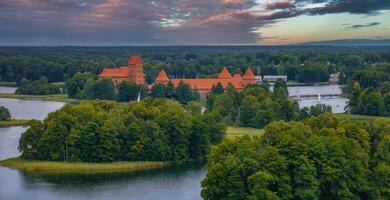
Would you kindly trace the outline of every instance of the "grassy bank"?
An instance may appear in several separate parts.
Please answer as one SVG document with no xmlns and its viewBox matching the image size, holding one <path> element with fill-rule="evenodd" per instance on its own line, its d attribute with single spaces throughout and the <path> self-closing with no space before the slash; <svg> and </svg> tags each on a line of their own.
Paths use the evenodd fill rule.
<svg viewBox="0 0 390 200">
<path fill-rule="evenodd" d="M 0 86 L 15 87 L 16 85 L 16 83 L 14 82 L 0 82 Z"/>
<path fill-rule="evenodd" d="M 44 95 L 30 95 L 12 94 L 0 93 L 0 98 L 7 98 L 26 99 L 32 99 L 50 101 L 56 101 L 68 103 L 77 103 L 81 101 L 77 99 L 72 99 L 70 98 L 65 94 Z"/>
<path fill-rule="evenodd" d="M 149 162 L 145 161 L 141 162 L 123 162 L 101 163 L 74 163 L 64 162 L 46 161 L 26 160 L 19 158 L 13 158 L 9 159 L 0 161 L 0 166 L 3 166 L 20 170 L 25 171 L 34 172 L 67 173 L 96 173 L 113 172 L 136 171 L 161 168 L 169 166 L 169 163 L 163 162 Z"/>
<path fill-rule="evenodd" d="M 15 126 L 17 126 L 28 125 L 28 121 L 30 120 L 18 120 L 12 119 L 10 120 L 6 120 L 0 121 L 0 128 Z"/>
<path fill-rule="evenodd" d="M 390 119 L 390 117 L 373 116 L 363 115 L 346 114 L 335 114 L 335 116 L 339 119 L 351 121 L 366 121 L 370 122 L 374 121 L 379 118 L 383 118 Z"/>
<path fill-rule="evenodd" d="M 233 138 L 245 135 L 254 136 L 262 136 L 265 130 L 256 128 L 240 127 L 227 127 L 227 131 L 226 138 Z"/>
</svg>

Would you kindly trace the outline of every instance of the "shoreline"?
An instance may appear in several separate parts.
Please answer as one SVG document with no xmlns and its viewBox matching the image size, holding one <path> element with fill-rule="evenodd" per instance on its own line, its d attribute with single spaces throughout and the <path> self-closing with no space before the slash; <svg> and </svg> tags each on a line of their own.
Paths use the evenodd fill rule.
<svg viewBox="0 0 390 200">
<path fill-rule="evenodd" d="M 62 94 L 46 95 L 27 95 L 8 93 L 0 93 L 0 98 L 11 98 L 16 99 L 35 100 L 50 101 L 54 101 L 68 103 L 78 103 L 83 100 L 75 99 L 68 98 L 66 94 Z"/>
<path fill-rule="evenodd" d="M 376 120 L 377 119 L 390 119 L 390 117 L 383 116 L 379 116 L 363 115 L 355 114 L 339 113 L 335 113 L 334 115 L 337 119 L 342 120 L 354 122 L 372 122 Z"/>
<path fill-rule="evenodd" d="M 96 163 L 74 162 L 49 161 L 27 160 L 18 157 L 16 158 L 12 158 L 0 161 L 0 166 L 6 167 L 23 171 L 27 172 L 48 173 L 102 173 L 123 172 L 127 172 L 147 170 L 164 168 L 170 166 L 171 164 L 167 162 L 141 161 L 128 162 L 126 161 L 115 162 L 105 163 Z"/>
<path fill-rule="evenodd" d="M 29 125 L 29 121 L 31 120 L 17 119 L 12 119 L 8 120 L 0 120 L 0 128 L 6 128 L 16 126 L 25 126 Z"/>
</svg>

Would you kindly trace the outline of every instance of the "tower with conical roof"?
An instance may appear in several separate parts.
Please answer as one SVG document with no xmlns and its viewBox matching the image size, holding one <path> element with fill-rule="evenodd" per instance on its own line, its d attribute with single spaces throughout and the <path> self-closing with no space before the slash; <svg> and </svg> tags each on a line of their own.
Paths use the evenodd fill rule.
<svg viewBox="0 0 390 200">
<path fill-rule="evenodd" d="M 242 78 L 244 84 L 246 85 L 251 84 L 255 84 L 256 82 L 256 77 L 255 77 L 253 72 L 251 68 L 247 68 L 247 69 L 243 77 Z"/>
<path fill-rule="evenodd" d="M 230 73 L 229 72 L 226 67 L 224 67 L 218 76 L 218 79 L 231 79 L 232 77 Z"/>
<path fill-rule="evenodd" d="M 133 82 L 137 84 L 144 84 L 145 82 L 144 74 L 143 69 L 143 61 L 140 55 L 133 55 L 129 58 L 128 62 L 129 74 L 129 79 Z"/>
<path fill-rule="evenodd" d="M 169 80 L 168 76 L 164 70 L 162 69 L 158 75 L 155 80 L 155 83 L 159 83 L 166 84 L 170 81 Z"/>
</svg>

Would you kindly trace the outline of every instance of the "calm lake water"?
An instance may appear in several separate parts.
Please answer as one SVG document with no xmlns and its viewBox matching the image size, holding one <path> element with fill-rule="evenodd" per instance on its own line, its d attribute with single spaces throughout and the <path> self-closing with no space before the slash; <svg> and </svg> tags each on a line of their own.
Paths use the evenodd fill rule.
<svg viewBox="0 0 390 200">
<path fill-rule="evenodd" d="M 0 199 L 9 200 L 21 199 L 36 200 L 46 199 L 49 200 L 85 200 L 89 199 L 98 200 L 109 200 L 111 199 L 120 200 L 196 200 L 201 199 L 200 194 L 201 189 L 200 184 L 205 175 L 202 166 L 198 165 L 176 167 L 132 173 L 85 174 L 68 174 L 64 175 L 28 173 L 1 167 L 0 168 Z"/>
<path fill-rule="evenodd" d="M 65 103 L 61 102 L 46 101 L 36 100 L 26 100 L 18 99 L 4 98 L 0 98 L 0 106 L 3 106 L 9 109 L 12 118 L 17 119 L 35 119 L 42 120 L 46 117 L 48 113 L 52 112 L 62 107 Z"/>
<path fill-rule="evenodd" d="M 0 93 L 15 93 L 15 92 L 17 88 L 15 87 L 1 86 L 0 87 Z"/>
</svg>

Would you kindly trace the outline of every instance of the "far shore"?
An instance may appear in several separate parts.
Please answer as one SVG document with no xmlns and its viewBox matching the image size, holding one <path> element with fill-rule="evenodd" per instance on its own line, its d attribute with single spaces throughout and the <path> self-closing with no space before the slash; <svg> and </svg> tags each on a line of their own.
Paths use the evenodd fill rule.
<svg viewBox="0 0 390 200">
<path fill-rule="evenodd" d="M 8 120 L 0 120 L 0 128 L 10 127 L 15 126 L 24 126 L 28 125 L 29 121 L 30 120 L 16 119 L 12 119 Z"/>
<path fill-rule="evenodd" d="M 167 167 L 171 164 L 167 162 L 137 161 L 133 162 L 124 162 L 96 163 L 74 162 L 47 161 L 27 160 L 20 158 L 12 158 L 0 161 L 0 166 L 2 166 L 29 172 L 52 173 L 100 173 L 123 172 L 140 171 L 144 170 L 157 169 Z"/>
<path fill-rule="evenodd" d="M 0 98 L 9 98 L 34 100 L 53 101 L 69 103 L 78 103 L 82 100 L 69 98 L 66 94 L 62 94 L 44 95 L 24 95 L 20 94 L 4 93 L 0 93 Z"/>
</svg>

